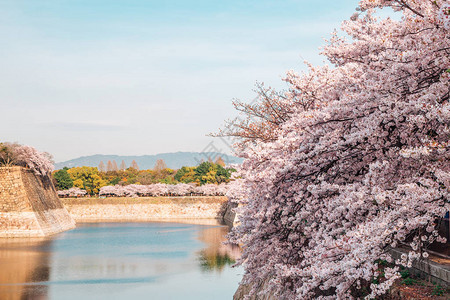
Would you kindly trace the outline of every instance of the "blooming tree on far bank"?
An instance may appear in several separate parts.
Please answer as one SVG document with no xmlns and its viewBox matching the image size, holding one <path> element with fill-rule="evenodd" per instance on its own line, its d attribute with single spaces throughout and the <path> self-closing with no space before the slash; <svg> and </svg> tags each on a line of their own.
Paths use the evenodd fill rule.
<svg viewBox="0 0 450 300">
<path fill-rule="evenodd" d="M 133 184 L 124 186 L 119 185 L 111 186 L 105 186 L 100 189 L 99 196 L 128 197 L 151 196 L 187 196 L 192 195 L 215 196 L 221 196 L 226 194 L 227 188 L 227 184 L 225 183 L 219 185 L 213 184 L 208 184 L 200 186 L 196 186 L 195 184 L 186 184 L 182 183 L 170 185 L 170 184 L 156 183 L 158 184 L 144 185 Z"/>
<path fill-rule="evenodd" d="M 77 187 L 72 187 L 72 188 L 65 190 L 61 190 L 57 191 L 58 196 L 63 197 L 82 197 L 87 196 L 87 191 L 79 188 Z"/>
<path fill-rule="evenodd" d="M 335 33 L 322 52 L 335 67 L 312 67 L 306 75 L 289 71 L 285 80 L 291 88 L 285 93 L 277 93 L 263 87 L 260 91 L 262 100 L 258 104 L 238 106 L 249 117 L 238 122 L 229 134 L 243 138 L 237 149 L 245 160 L 239 171 L 243 179 L 238 181 L 240 188 L 231 190 L 241 204 L 241 225 L 233 230 L 230 241 L 245 245 L 241 261 L 246 271 L 243 281 L 253 287 L 251 293 L 256 293 L 261 283 L 266 282 L 263 293 L 270 292 L 283 299 L 324 299 L 373 298 L 386 292 L 398 276 L 398 267 L 391 265 L 384 268 L 378 263 L 382 260 L 410 267 L 413 260 L 428 256 L 426 249 L 432 242 L 447 242 L 436 230 L 438 220 L 449 210 L 450 166 L 449 138 L 450 134 L 449 76 L 450 66 L 449 5 L 444 1 L 394 0 L 362 0 L 358 12 L 341 27 L 351 38 L 350 43 Z M 375 18 L 374 9 L 389 7 L 404 14 L 400 21 Z M 393 262 L 388 250 L 405 242 L 413 249 L 398 261 Z"/>
<path fill-rule="evenodd" d="M 228 187 L 233 185 L 233 181 L 229 183 L 223 183 L 218 185 L 214 184 L 206 184 L 201 186 L 197 186 L 194 184 L 186 184 L 182 183 L 176 184 L 167 184 L 159 183 L 147 185 L 130 184 L 125 186 L 119 185 L 100 187 L 99 196 L 114 197 L 127 197 L 176 196 L 222 196 L 226 195 L 228 191 Z M 65 190 L 58 191 L 58 195 L 62 197 L 78 197 L 87 196 L 87 192 L 84 190 L 76 187 Z"/>
</svg>

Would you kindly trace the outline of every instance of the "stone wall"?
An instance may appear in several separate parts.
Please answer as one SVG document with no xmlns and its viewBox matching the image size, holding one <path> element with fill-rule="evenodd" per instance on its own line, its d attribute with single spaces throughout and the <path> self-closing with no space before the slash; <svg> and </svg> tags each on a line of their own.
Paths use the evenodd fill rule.
<svg viewBox="0 0 450 300">
<path fill-rule="evenodd" d="M 442 261 L 445 261 L 441 264 L 430 259 L 418 259 L 413 262 L 412 267 L 408 270 L 414 275 L 440 285 L 446 288 L 450 288 L 450 266 L 447 259 Z M 400 248 L 390 249 L 390 254 L 395 260 L 399 260 L 402 254 L 408 254 L 408 250 L 402 249 Z"/>
<path fill-rule="evenodd" d="M 235 210 L 238 206 L 238 204 L 234 202 L 229 201 L 227 204 L 223 219 L 224 219 L 225 224 L 232 228 L 238 225 L 239 222 L 238 222 Z"/>
<path fill-rule="evenodd" d="M 240 284 L 238 288 L 233 297 L 233 300 L 241 300 L 245 299 L 252 300 L 288 300 L 284 298 L 280 299 L 279 299 L 270 293 L 263 293 L 262 291 L 267 288 L 269 280 L 267 278 L 265 281 L 261 282 L 257 289 L 257 295 L 253 294 L 251 295 L 249 294 L 252 289 L 250 285 L 246 285 Z M 244 297 L 248 295 L 247 299 Z"/>
<path fill-rule="evenodd" d="M 104 198 L 106 199 L 94 198 L 71 199 L 69 198 L 61 199 L 71 216 L 78 222 L 126 221 L 154 221 L 184 219 L 217 219 L 222 220 L 226 209 L 227 201 L 227 197 L 197 197 L 150 197 L 128 198 Z"/>
<path fill-rule="evenodd" d="M 55 189 L 49 177 L 36 177 L 32 171 L 21 167 L 0 167 L 0 237 L 31 237 L 48 236 L 66 230 L 71 229 L 75 227 L 75 222 L 68 213 L 57 196 Z"/>
</svg>

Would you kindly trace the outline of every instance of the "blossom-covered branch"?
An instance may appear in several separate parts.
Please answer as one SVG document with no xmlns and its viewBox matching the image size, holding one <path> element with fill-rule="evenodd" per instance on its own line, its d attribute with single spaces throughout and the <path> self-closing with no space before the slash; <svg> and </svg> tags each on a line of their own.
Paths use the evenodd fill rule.
<svg viewBox="0 0 450 300">
<path fill-rule="evenodd" d="M 341 299 L 365 297 L 372 298 L 384 293 L 398 276 L 396 267 L 386 268 L 378 284 L 371 283 L 380 273 L 379 259 L 392 261 L 387 249 L 403 242 L 409 243 L 413 249 L 409 255 L 394 263 L 410 266 L 413 259 L 427 256 L 426 249 L 432 242 L 446 242 L 437 232 L 435 222 L 449 210 L 450 166 L 450 109 L 449 100 L 450 41 L 448 21 L 448 4 L 444 1 L 376 1 L 362 0 L 358 13 L 341 25 L 351 41 L 334 34 L 322 52 L 335 67 L 309 67 L 309 73 L 300 74 L 290 71 L 285 79 L 289 86 L 282 99 L 288 110 L 274 122 L 256 114 L 280 99 L 275 93 L 272 99 L 261 98 L 259 103 L 242 109 L 249 116 L 248 123 L 237 123 L 233 135 L 244 138 L 237 149 L 245 160 L 238 174 L 243 178 L 235 195 L 243 205 L 240 211 L 241 226 L 235 228 L 230 238 L 232 242 L 244 244 L 244 253 L 240 261 L 245 267 L 244 281 L 255 288 L 250 292 L 255 294 L 260 283 L 268 282 L 265 289 L 284 299 Z M 400 21 L 375 18 L 375 9 L 390 6 L 404 14 Z M 248 131 L 259 132 L 261 136 L 247 135 Z M 270 134 L 264 129 L 270 125 Z M 361 292 L 364 285 L 368 293 Z"/>
<path fill-rule="evenodd" d="M 46 152 L 41 152 L 30 146 L 24 145 L 20 145 L 16 143 L 0 143 L 0 164 L 7 166 L 14 165 L 26 167 L 31 169 L 36 174 L 42 176 L 46 176 L 50 175 L 54 168 L 51 155 Z"/>
</svg>

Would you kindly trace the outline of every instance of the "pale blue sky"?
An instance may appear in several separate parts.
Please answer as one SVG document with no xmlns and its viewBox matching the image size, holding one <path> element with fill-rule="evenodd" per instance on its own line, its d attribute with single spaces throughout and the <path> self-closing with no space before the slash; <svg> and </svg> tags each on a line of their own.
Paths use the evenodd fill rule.
<svg viewBox="0 0 450 300">
<path fill-rule="evenodd" d="M 93 0 L 85 1 L 53 0 L 0 0 L 0 141 L 16 141 L 52 153 L 57 161 L 98 153 L 106 154 L 137 155 L 182 151 L 202 151 L 213 139 L 204 135 L 221 127 L 225 119 L 235 116 L 231 103 L 232 98 L 251 101 L 255 95 L 252 90 L 256 81 L 282 89 L 285 84 L 280 80 L 288 69 L 303 70 L 303 59 L 318 64 L 322 63 L 318 48 L 335 28 L 339 28 L 341 21 L 352 16 L 358 0 L 326 1 L 289 0 L 285 1 L 194 1 Z M 228 152 L 228 148 L 220 141 L 214 141 L 217 149 Z"/>
</svg>

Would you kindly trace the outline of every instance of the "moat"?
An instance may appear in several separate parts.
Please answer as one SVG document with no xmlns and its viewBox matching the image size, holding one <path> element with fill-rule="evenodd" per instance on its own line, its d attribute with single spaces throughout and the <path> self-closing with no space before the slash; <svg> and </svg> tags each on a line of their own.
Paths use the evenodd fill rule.
<svg viewBox="0 0 450 300">
<path fill-rule="evenodd" d="M 228 231 L 228 227 L 217 225 L 203 225 L 154 222 L 156 223 L 86 223 L 76 224 L 78 228 L 43 239 L 0 239 L 0 299 L 231 299 L 242 276 L 243 269 L 231 267 L 240 252 L 238 246 L 223 245 L 224 236 Z"/>
</svg>

